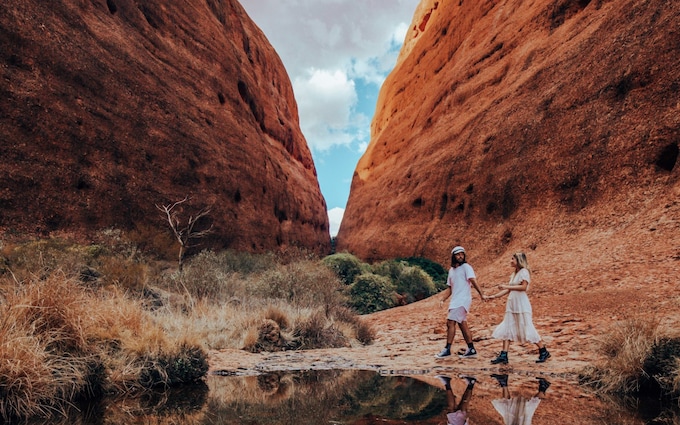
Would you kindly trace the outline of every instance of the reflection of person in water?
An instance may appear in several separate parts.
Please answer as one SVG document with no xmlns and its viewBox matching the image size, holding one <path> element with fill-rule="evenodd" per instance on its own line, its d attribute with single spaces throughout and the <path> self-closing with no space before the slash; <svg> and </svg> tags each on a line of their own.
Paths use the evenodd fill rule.
<svg viewBox="0 0 680 425">
<path fill-rule="evenodd" d="M 457 402 L 457 398 L 452 389 L 451 384 L 451 378 L 447 376 L 439 375 L 437 376 L 444 385 L 446 391 L 448 408 L 447 419 L 447 425 L 468 425 L 468 409 L 474 386 L 476 379 L 473 377 L 462 375 L 460 376 L 467 384 L 466 388 L 459 402 Z"/>
<path fill-rule="evenodd" d="M 538 383 L 537 393 L 530 398 L 519 396 L 511 397 L 508 387 L 508 374 L 492 374 L 491 376 L 496 379 L 502 390 L 502 398 L 493 400 L 492 403 L 494 407 L 503 418 L 505 425 L 531 425 L 533 416 L 542 398 L 544 397 L 547 390 L 551 383 L 542 377 L 537 377 Z"/>
</svg>

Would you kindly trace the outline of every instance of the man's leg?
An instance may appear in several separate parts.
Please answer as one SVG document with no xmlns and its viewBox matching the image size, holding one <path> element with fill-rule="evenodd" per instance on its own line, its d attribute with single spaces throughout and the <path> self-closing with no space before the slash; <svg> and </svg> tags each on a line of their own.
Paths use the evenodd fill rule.
<svg viewBox="0 0 680 425">
<path fill-rule="evenodd" d="M 447 357 L 451 355 L 450 349 L 456 333 L 455 323 L 453 320 L 447 319 L 447 330 L 446 345 L 444 349 L 439 353 L 435 355 L 436 358 L 440 358 Z"/>
<path fill-rule="evenodd" d="M 473 388 L 475 383 L 476 383 L 476 379 L 472 377 L 462 375 L 464 376 L 460 376 L 465 380 L 467 385 L 464 393 L 456 410 L 461 410 L 467 413 L 468 411 L 469 403 L 472 397 Z"/>
<path fill-rule="evenodd" d="M 459 355 L 459 357 L 464 358 L 473 358 L 477 356 L 477 353 L 474 346 L 470 330 L 468 324 L 466 320 L 465 320 L 461 322 L 460 321 L 459 325 L 464 338 L 467 344 L 467 348 L 465 353 Z"/>
<path fill-rule="evenodd" d="M 450 347 L 454 340 L 456 332 L 456 322 L 452 320 L 447 320 L 447 345 L 450 349 Z"/>
<path fill-rule="evenodd" d="M 473 343 L 472 339 L 471 332 L 470 332 L 467 320 L 466 320 L 460 323 L 459 324 L 463 337 L 468 346 Z"/>
</svg>

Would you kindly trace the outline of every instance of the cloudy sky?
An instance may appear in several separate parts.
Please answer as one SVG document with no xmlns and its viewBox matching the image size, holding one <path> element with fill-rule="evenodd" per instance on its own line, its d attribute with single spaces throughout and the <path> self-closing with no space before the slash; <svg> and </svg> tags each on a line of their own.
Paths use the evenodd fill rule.
<svg viewBox="0 0 680 425">
<path fill-rule="evenodd" d="M 250 17 L 262 30 L 283 61 L 292 83 L 299 110 L 301 129 L 312 152 L 322 193 L 328 205 L 332 236 L 336 234 L 347 202 L 353 172 L 370 139 L 370 126 L 380 86 L 393 66 L 419 0 L 239 0 Z"/>
</svg>

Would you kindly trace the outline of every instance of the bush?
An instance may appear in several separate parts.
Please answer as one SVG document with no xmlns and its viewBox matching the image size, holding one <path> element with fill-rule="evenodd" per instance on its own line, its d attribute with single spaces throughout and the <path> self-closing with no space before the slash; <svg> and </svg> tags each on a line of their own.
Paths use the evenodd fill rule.
<svg viewBox="0 0 680 425">
<path fill-rule="evenodd" d="M 341 280 L 346 285 L 350 285 L 354 282 L 355 278 L 365 271 L 367 271 L 370 267 L 351 254 L 347 253 L 339 253 L 333 254 L 322 259 L 323 264 L 330 268 Z"/>
<path fill-rule="evenodd" d="M 398 260 L 386 260 L 372 266 L 372 272 L 379 275 L 387 277 L 393 282 L 396 282 L 406 266 L 405 262 Z"/>
<path fill-rule="evenodd" d="M 161 353 L 156 356 L 151 356 L 141 359 L 141 373 L 139 379 L 140 384 L 146 388 L 152 388 L 158 386 L 163 386 L 174 385 L 199 382 L 207 373 L 209 368 L 206 353 L 201 349 L 195 346 L 182 345 L 177 348 L 175 353 Z"/>
<path fill-rule="evenodd" d="M 265 271 L 275 267 L 278 263 L 277 258 L 273 253 L 255 254 L 243 251 L 227 250 L 214 254 L 217 262 L 224 271 L 235 272 L 244 275 L 249 275 Z"/>
<path fill-rule="evenodd" d="M 397 261 L 402 261 L 409 265 L 419 267 L 431 277 L 437 291 L 440 291 L 447 288 L 446 282 L 448 275 L 448 271 L 438 263 L 423 257 L 407 257 L 405 258 L 398 258 Z"/>
<path fill-rule="evenodd" d="M 405 261 L 399 260 L 387 260 L 373 266 L 373 273 L 389 278 L 395 286 L 397 292 L 400 296 L 400 302 L 411 303 L 426 298 L 436 293 L 437 291 L 431 277 L 418 266 L 409 266 Z"/>
<path fill-rule="evenodd" d="M 331 348 L 344 347 L 349 345 L 347 338 L 338 329 L 338 328 L 328 321 L 325 315 L 320 311 L 316 311 L 310 315 L 307 319 L 299 322 L 296 326 L 294 333 L 295 338 L 300 348 L 314 349 L 317 348 Z"/>
<path fill-rule="evenodd" d="M 283 265 L 277 265 L 273 268 L 256 276 L 251 276 L 250 294 L 260 298 L 274 298 L 284 300 L 298 306 L 306 307 L 323 306 L 327 311 L 336 305 L 340 305 L 346 302 L 346 298 L 343 294 L 344 287 L 334 273 L 325 266 L 317 261 L 304 260 Z"/>
<path fill-rule="evenodd" d="M 187 292 L 193 297 L 200 299 L 210 299 L 216 302 L 224 300 L 238 292 L 239 288 L 234 287 L 230 284 L 233 280 L 233 273 L 230 268 L 225 266 L 220 256 L 211 251 L 203 251 L 185 261 L 182 272 L 176 271 L 165 275 L 162 279 L 161 285 L 167 288 L 180 293 Z"/>
<path fill-rule="evenodd" d="M 412 267 L 408 266 L 403 269 L 396 282 L 396 290 L 398 293 L 406 298 L 406 302 L 409 303 L 427 298 L 437 292 L 430 276 L 418 267 Z"/>
<path fill-rule="evenodd" d="M 361 314 L 371 313 L 393 307 L 395 304 L 395 287 L 389 278 L 371 273 L 366 273 L 358 276 L 350 288 L 349 292 L 352 306 Z"/>
</svg>

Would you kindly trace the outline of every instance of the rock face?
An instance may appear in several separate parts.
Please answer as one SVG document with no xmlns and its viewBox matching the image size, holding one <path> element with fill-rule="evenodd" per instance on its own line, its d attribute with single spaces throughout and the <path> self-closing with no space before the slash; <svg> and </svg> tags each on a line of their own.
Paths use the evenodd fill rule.
<svg viewBox="0 0 680 425">
<path fill-rule="evenodd" d="M 212 226 L 211 234 L 201 242 L 204 247 L 241 249 L 253 251 L 274 250 L 296 244 L 325 254 L 330 248 L 326 209 L 308 146 L 299 128 L 298 115 L 290 81 L 276 52 L 236 0 L 190 0 L 170 3 L 156 0 L 66 0 L 55 3 L 35 0 L 5 0 L 0 5 L 0 231 L 40 236 L 57 230 L 85 235 L 103 228 L 144 229 L 148 232 L 170 232 L 158 208 L 189 197 L 177 210 L 182 221 L 208 207 L 211 211 L 195 228 Z"/>
<path fill-rule="evenodd" d="M 432 258 L 448 266 L 452 246 L 463 244 L 478 264 L 492 262 L 500 255 L 517 250 L 554 254 L 547 249 L 581 250 L 586 240 L 589 245 L 582 255 L 597 255 L 608 248 L 678 259 L 680 168 L 677 164 L 680 139 L 680 3 L 660 0 L 561 0 L 443 1 L 421 0 L 397 64 L 381 89 L 369 147 L 356 167 L 346 212 L 338 235 L 337 249 L 349 251 L 369 261 L 412 255 Z"/>
</svg>

